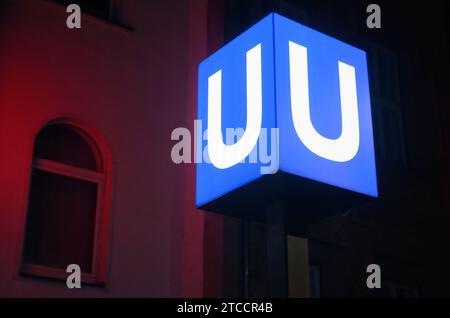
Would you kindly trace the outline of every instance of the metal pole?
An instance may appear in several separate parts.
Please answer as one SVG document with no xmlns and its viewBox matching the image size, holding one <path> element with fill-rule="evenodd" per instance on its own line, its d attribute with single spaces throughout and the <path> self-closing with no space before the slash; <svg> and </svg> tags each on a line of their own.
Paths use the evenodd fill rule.
<svg viewBox="0 0 450 318">
<path fill-rule="evenodd" d="M 276 298 L 285 298 L 288 296 L 287 253 L 287 246 L 284 222 L 284 216 L 285 208 L 283 203 L 279 202 L 269 206 L 266 210 L 267 232 L 267 244 L 268 286 L 268 296 Z"/>
</svg>

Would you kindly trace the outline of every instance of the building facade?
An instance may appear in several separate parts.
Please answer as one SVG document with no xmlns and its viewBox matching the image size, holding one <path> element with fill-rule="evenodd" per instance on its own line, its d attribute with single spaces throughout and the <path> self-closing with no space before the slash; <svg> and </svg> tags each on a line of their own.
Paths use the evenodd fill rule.
<svg viewBox="0 0 450 318">
<path fill-rule="evenodd" d="M 386 1 L 377 1 L 382 10 L 382 29 L 369 29 L 366 24 L 368 1 L 222 0 L 166 0 L 162 1 L 118 0 L 78 1 L 82 10 L 81 29 L 69 29 L 66 25 L 68 0 L 5 0 L 0 6 L 0 297 L 266 297 L 448 297 L 450 225 L 450 151 L 448 71 L 449 63 L 448 2 L 436 0 L 426 5 L 403 5 Z M 282 218 L 265 224 L 195 210 L 195 165 L 175 164 L 171 158 L 173 129 L 184 126 L 193 131 L 196 115 L 198 63 L 272 11 L 276 12 L 364 50 L 368 53 L 376 157 L 380 196 L 377 200 L 313 224 L 286 224 Z M 66 287 L 66 265 L 78 263 L 83 271 L 83 289 L 71 290 Z M 382 289 L 367 289 L 367 267 L 378 263 L 382 272 Z"/>
</svg>

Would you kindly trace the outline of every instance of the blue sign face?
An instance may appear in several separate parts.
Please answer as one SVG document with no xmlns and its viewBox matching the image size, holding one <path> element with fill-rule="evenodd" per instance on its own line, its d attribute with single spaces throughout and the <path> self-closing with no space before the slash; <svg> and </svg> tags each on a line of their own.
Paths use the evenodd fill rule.
<svg viewBox="0 0 450 318">
<path fill-rule="evenodd" d="M 202 206 L 266 174 L 281 171 L 371 196 L 377 197 L 377 186 L 367 65 L 365 52 L 278 15 L 271 14 L 203 62 L 199 70 L 198 118 L 201 124 L 197 132 L 197 166 L 197 206 Z"/>
</svg>

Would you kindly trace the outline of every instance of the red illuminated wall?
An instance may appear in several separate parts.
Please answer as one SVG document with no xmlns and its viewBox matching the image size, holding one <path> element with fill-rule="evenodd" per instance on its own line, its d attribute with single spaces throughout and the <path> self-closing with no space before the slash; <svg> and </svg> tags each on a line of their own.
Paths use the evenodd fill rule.
<svg viewBox="0 0 450 318">
<path fill-rule="evenodd" d="M 196 83 L 197 65 L 207 55 L 207 0 L 123 1 L 129 15 L 131 31 L 101 20 L 82 15 L 82 30 L 70 30 L 66 28 L 66 13 L 64 7 L 48 1 L 29 0 L 25 1 L 3 1 L 0 5 L 0 297 L 31 296 L 143 297 L 204 296 L 204 241 L 205 214 L 194 210 L 194 166 L 175 166 L 171 160 L 171 131 L 177 127 L 192 127 L 196 108 Z M 63 116 L 79 120 L 96 129 L 108 143 L 113 161 L 110 232 L 107 260 L 107 283 L 105 288 L 84 288 L 70 291 L 63 283 L 21 277 L 18 272 L 25 219 L 34 138 L 39 130 L 49 121 Z"/>
</svg>

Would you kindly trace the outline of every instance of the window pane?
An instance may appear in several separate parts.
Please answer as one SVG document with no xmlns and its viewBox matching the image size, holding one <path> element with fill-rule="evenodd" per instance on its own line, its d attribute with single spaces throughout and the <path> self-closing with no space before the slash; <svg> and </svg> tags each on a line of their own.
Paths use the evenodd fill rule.
<svg viewBox="0 0 450 318">
<path fill-rule="evenodd" d="M 106 19 L 106 20 L 110 18 L 110 0 L 52 0 L 65 5 L 66 6 L 70 4 L 78 4 L 80 7 L 82 12 L 95 16 L 99 18 Z"/>
<path fill-rule="evenodd" d="M 41 265 L 65 270 L 68 264 L 76 264 L 80 265 L 82 272 L 92 272 L 92 259 L 95 225 L 97 188 L 96 184 L 70 178 L 34 169 L 31 186 L 26 237 L 25 243 L 24 258 L 25 263 Z"/>
<path fill-rule="evenodd" d="M 378 70 L 380 74 L 379 79 L 379 83 L 380 95 L 387 100 L 394 102 L 398 102 L 397 93 L 397 89 L 398 85 L 397 80 L 397 65 L 395 55 L 392 53 L 379 50 L 378 53 Z"/>
<path fill-rule="evenodd" d="M 382 128 L 383 146 L 383 156 L 384 160 L 393 162 L 402 163 L 403 161 L 403 156 L 402 135 L 400 119 L 396 111 L 394 111 L 384 108 L 381 111 Z"/>
<path fill-rule="evenodd" d="M 75 128 L 67 125 L 50 125 L 42 130 L 37 137 L 34 152 L 34 157 L 50 160 L 90 170 L 98 170 L 95 157 L 90 146 Z"/>
</svg>

